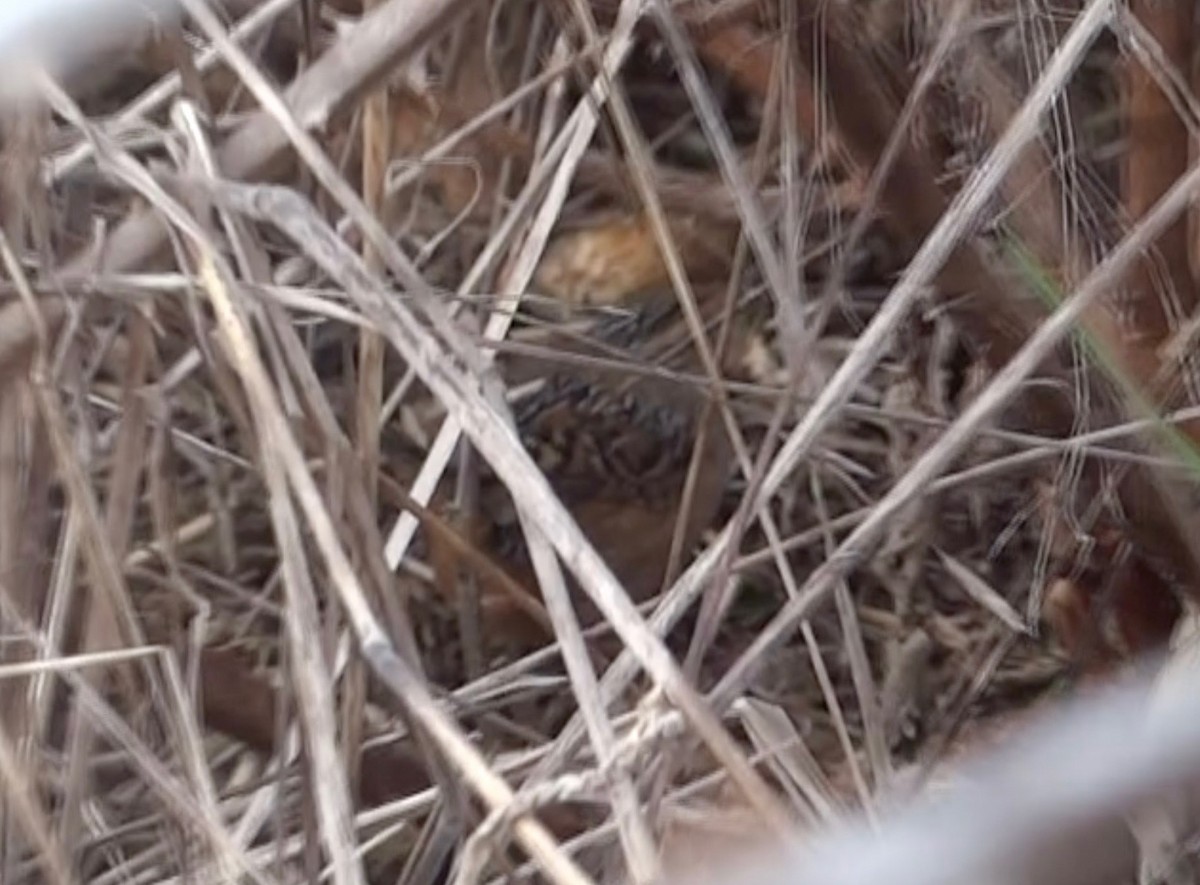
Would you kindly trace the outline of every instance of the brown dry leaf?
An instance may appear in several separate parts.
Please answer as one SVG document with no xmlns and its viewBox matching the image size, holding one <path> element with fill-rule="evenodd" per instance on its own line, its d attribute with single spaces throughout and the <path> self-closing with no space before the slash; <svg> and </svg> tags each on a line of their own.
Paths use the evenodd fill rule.
<svg viewBox="0 0 1200 885">
<path fill-rule="evenodd" d="M 1058 579 L 1051 583 L 1045 594 L 1042 611 L 1043 620 L 1047 623 L 1053 636 L 1072 659 L 1087 666 L 1107 666 L 1110 660 L 1109 650 L 1101 644 L 1095 625 L 1090 597 L 1072 580 Z"/>
<path fill-rule="evenodd" d="M 1088 677 L 1099 677 L 1117 665 L 1166 646 L 1180 616 L 1180 606 L 1172 586 L 1138 546 L 1131 545 L 1125 528 L 1104 515 L 1089 527 L 1074 526 L 1064 517 L 1055 491 L 1050 483 L 1039 483 L 1038 501 L 1044 527 L 1048 529 L 1052 562 L 1059 575 L 1070 574 L 1070 579 L 1060 577 L 1048 585 L 1041 615 L 1064 650 Z M 1080 532 L 1087 530 L 1087 547 Z"/>
<path fill-rule="evenodd" d="M 1154 569 L 1136 556 L 1111 565 L 1100 574 L 1088 573 L 1075 580 L 1059 579 L 1054 581 L 1046 593 L 1043 616 L 1063 648 L 1089 677 L 1102 676 L 1118 663 L 1135 659 L 1167 645 L 1180 612 L 1178 603 L 1170 588 Z"/>
<path fill-rule="evenodd" d="M 500 187 L 502 165 L 507 158 L 516 162 L 518 177 L 523 177 L 530 153 L 530 146 L 501 125 L 491 124 L 460 140 L 446 158 L 428 163 L 423 172 L 423 180 L 434 185 L 447 212 L 455 214 L 469 211 L 484 218 L 489 213 Z M 392 138 L 393 158 L 405 158 L 416 161 L 469 118 L 452 108 L 447 100 L 431 93 L 419 93 L 411 89 L 397 88 L 390 93 L 390 108 L 393 120 Z"/>
</svg>

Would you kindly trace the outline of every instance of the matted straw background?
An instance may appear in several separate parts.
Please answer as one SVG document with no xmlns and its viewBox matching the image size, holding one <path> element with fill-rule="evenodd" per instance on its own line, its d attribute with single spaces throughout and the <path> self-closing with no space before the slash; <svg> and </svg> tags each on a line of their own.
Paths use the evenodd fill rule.
<svg viewBox="0 0 1200 885">
<path fill-rule="evenodd" d="M 1191 600 L 1200 597 L 1194 385 L 1196 144 L 1200 108 L 1190 83 L 1200 52 L 1195 5 L 875 0 L 869 4 L 639 0 L 282 0 L 135 4 L 0 2 L 4 79 L 0 331 L 0 849 L 0 883 L 683 881 L 869 883 L 1190 881 L 1200 737 Z M 666 460 L 602 436 L 579 461 L 532 437 L 523 393 L 604 368 L 645 384 L 571 420 L 681 427 L 669 410 L 704 401 L 674 452 L 684 504 L 612 496 L 607 480 Z M 713 520 L 689 536 L 687 504 L 707 495 Z M 531 618 L 535 639 L 491 615 Z M 593 432 L 569 424 L 553 445 Z"/>
</svg>

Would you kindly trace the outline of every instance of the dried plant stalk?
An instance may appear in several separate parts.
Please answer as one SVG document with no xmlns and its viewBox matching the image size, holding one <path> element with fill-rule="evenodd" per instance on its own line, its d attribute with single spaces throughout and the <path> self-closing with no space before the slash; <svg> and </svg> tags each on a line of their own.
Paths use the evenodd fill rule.
<svg viewBox="0 0 1200 885">
<path fill-rule="evenodd" d="M 1186 125 L 1156 77 L 1139 58 L 1131 55 L 1125 59 L 1125 112 L 1127 145 L 1123 165 L 1122 200 L 1131 222 L 1140 219 L 1187 170 L 1189 163 L 1189 134 Z M 1131 346 L 1156 347 L 1164 341 L 1182 317 L 1190 316 L 1197 302 L 1190 265 L 1187 217 L 1175 222 L 1138 265 L 1128 282 L 1130 289 L 1126 319 Z M 1132 0 L 1129 11 L 1163 50 L 1164 60 L 1185 81 L 1191 68 L 1195 12 L 1192 4 Z"/>
</svg>

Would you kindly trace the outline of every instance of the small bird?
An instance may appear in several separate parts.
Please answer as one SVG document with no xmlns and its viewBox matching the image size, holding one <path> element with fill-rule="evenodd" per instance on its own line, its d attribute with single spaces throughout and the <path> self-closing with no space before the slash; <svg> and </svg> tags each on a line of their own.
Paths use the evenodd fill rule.
<svg viewBox="0 0 1200 885">
<path fill-rule="evenodd" d="M 734 461 L 722 411 L 710 402 L 712 392 L 703 384 L 612 364 L 613 353 L 634 366 L 661 366 L 670 354 L 672 369 L 703 378 L 703 366 L 671 289 L 665 260 L 646 214 L 602 218 L 554 239 L 536 272 L 530 310 L 543 319 L 513 333 L 519 344 L 539 348 L 550 358 L 530 357 L 528 349 L 502 355 L 497 364 L 510 389 L 533 387 L 533 392 L 513 403 L 513 419 L 525 446 L 580 527 L 636 603 L 660 592 L 675 549 L 686 556 L 718 517 Z M 502 483 L 482 469 L 473 517 L 459 528 L 490 561 L 484 569 L 448 553 L 445 545 L 430 551 L 441 596 L 456 595 L 464 568 L 477 579 L 483 636 L 523 644 L 551 639 L 548 618 L 538 606 L 536 581 L 512 499 Z M 673 218 L 667 226 L 693 287 L 711 345 L 722 308 L 737 229 L 692 218 Z M 737 310 L 719 366 L 723 378 L 761 382 L 761 358 L 765 350 L 761 310 Z M 600 618 L 594 606 L 570 580 L 578 616 L 585 627 Z"/>
<path fill-rule="evenodd" d="M 691 549 L 716 517 L 729 476 L 732 449 L 715 409 L 705 416 L 702 396 L 678 395 L 676 403 L 638 391 L 619 393 L 603 386 L 569 377 L 558 377 L 521 409 L 517 419 L 524 443 L 564 503 L 635 602 L 650 598 L 662 588 L 694 448 L 702 426 L 707 430 L 683 529 L 683 550 Z M 488 544 L 525 584 L 535 586 L 517 521 L 502 487 L 494 485 L 485 501 L 490 512 L 501 517 L 493 522 Z M 594 623 L 599 614 L 584 596 L 576 595 L 577 610 L 583 623 Z"/>
<path fill-rule="evenodd" d="M 662 589 L 682 509 L 685 503 L 680 550 L 687 555 L 717 518 L 732 473 L 733 449 L 719 409 L 709 402 L 709 391 L 691 384 L 652 376 L 631 380 L 620 373 L 573 367 L 546 371 L 543 364 L 539 389 L 515 404 L 513 414 L 524 445 L 576 521 L 635 602 L 648 600 Z M 478 508 L 482 519 L 472 538 L 517 583 L 536 595 L 537 583 L 509 492 L 493 476 L 482 476 Z M 518 640 L 518 644 L 548 638 L 544 619 L 539 626 L 523 605 L 486 575 L 479 575 L 484 634 Z M 724 376 L 747 380 L 747 355 L 756 343 L 751 325 L 736 322 L 722 367 Z M 570 582 L 579 619 L 586 626 L 600 619 L 593 604 Z M 642 340 L 634 352 L 646 353 L 678 331 L 677 318 L 665 333 Z M 685 490 L 695 448 L 703 438 L 693 486 L 685 502 Z M 697 373 L 699 360 L 692 353 L 684 354 L 685 367 Z M 555 346 L 572 349 L 564 340 Z"/>
</svg>

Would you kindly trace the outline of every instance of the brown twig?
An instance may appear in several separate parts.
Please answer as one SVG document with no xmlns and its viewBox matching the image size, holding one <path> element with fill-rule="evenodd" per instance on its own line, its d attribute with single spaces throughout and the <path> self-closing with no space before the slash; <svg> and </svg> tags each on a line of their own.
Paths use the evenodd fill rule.
<svg viewBox="0 0 1200 885">
<path fill-rule="evenodd" d="M 1153 73 L 1136 56 L 1125 59 L 1125 114 L 1128 144 L 1124 159 L 1122 198 L 1128 217 L 1136 223 L 1189 168 L 1189 132 Z M 1143 341 L 1152 349 L 1164 340 L 1181 317 L 1190 315 L 1197 301 L 1189 262 L 1188 219 L 1180 218 L 1157 243 L 1155 251 L 1144 257 L 1129 281 L 1131 292 L 1127 303 L 1130 345 Z M 1194 8 L 1188 3 L 1161 3 L 1148 0 L 1132 0 L 1130 11 L 1162 48 L 1166 61 L 1185 79 L 1191 68 Z"/>
</svg>

